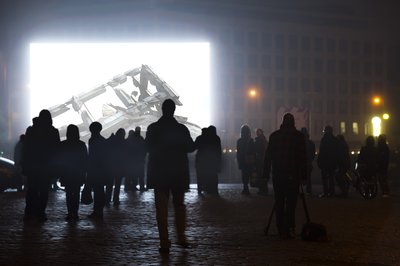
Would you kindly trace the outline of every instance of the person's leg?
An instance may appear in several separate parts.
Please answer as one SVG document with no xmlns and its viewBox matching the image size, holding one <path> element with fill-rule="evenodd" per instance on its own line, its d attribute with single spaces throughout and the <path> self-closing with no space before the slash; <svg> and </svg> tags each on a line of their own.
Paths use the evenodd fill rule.
<svg viewBox="0 0 400 266">
<path fill-rule="evenodd" d="M 28 176 L 27 177 L 27 189 L 25 197 L 25 200 L 26 204 L 24 214 L 24 220 L 28 220 L 32 218 L 35 214 L 37 207 L 37 199 L 39 191 L 38 186 L 38 184 L 35 177 L 30 175 Z"/>
<path fill-rule="evenodd" d="M 119 199 L 120 194 L 120 190 L 122 179 L 124 177 L 120 176 L 116 176 L 118 177 L 115 177 L 114 193 L 113 197 L 113 201 L 114 205 L 116 205 L 120 204 L 120 197 Z"/>
<path fill-rule="evenodd" d="M 51 182 L 49 177 L 41 177 L 39 183 L 39 189 L 38 208 L 38 218 L 42 221 L 46 221 L 47 219 L 46 213 L 46 209 L 48 201 L 48 197 L 50 184 Z"/>
<path fill-rule="evenodd" d="M 348 192 L 348 186 L 345 179 L 346 170 L 344 169 L 339 169 L 335 176 L 336 181 L 341 191 L 341 196 L 346 197 Z"/>
<path fill-rule="evenodd" d="M 203 179 L 202 174 L 199 168 L 197 167 L 199 166 L 196 166 L 196 170 L 197 186 L 197 190 L 198 194 L 201 194 L 203 190 L 204 192 L 203 183 Z"/>
<path fill-rule="evenodd" d="M 289 179 L 287 184 L 286 203 L 286 208 L 285 213 L 286 223 L 288 227 L 289 231 L 290 234 L 294 234 L 295 230 L 295 224 L 296 226 L 295 219 L 296 210 L 298 195 L 299 197 L 299 185 L 298 181 L 293 179 Z M 290 236 L 294 238 L 294 235 Z"/>
<path fill-rule="evenodd" d="M 332 197 L 335 195 L 335 170 L 329 170 L 328 175 L 328 193 L 329 193 L 328 195 Z"/>
<path fill-rule="evenodd" d="M 94 200 L 93 209 L 94 210 L 91 216 L 91 217 L 96 218 L 102 218 L 103 216 L 103 211 L 105 203 L 105 197 L 104 186 L 101 184 L 94 184 L 93 187 L 94 197 L 93 195 Z"/>
<path fill-rule="evenodd" d="M 386 171 L 381 172 L 377 173 L 378 179 L 379 184 L 381 189 L 382 195 L 388 195 L 390 191 L 389 192 L 388 179 L 388 172 Z"/>
<path fill-rule="evenodd" d="M 114 177 L 108 177 L 107 179 L 105 195 L 105 202 L 108 206 L 110 204 L 112 197 L 113 188 L 114 182 Z"/>
<path fill-rule="evenodd" d="M 185 232 L 186 230 L 186 207 L 184 203 L 184 190 L 177 190 L 173 189 L 172 192 L 173 199 L 173 203 L 175 214 L 175 222 L 176 230 L 177 234 L 178 244 L 185 247 L 187 246 L 187 241 Z"/>
<path fill-rule="evenodd" d="M 311 178 L 312 170 L 312 166 L 308 166 L 307 171 L 306 189 L 306 192 L 311 195 L 312 193 L 312 183 Z"/>
<path fill-rule="evenodd" d="M 248 194 L 250 193 L 249 190 L 249 185 L 248 187 L 251 172 L 250 169 L 245 168 L 243 169 L 242 170 L 242 177 L 243 189 L 242 193 L 244 194 Z"/>
<path fill-rule="evenodd" d="M 144 165 L 140 166 L 138 172 L 139 176 L 138 174 L 138 179 L 139 183 L 140 191 L 144 191 L 146 190 L 145 185 L 145 180 L 144 175 L 145 177 L 144 169 Z"/>
<path fill-rule="evenodd" d="M 66 185 L 65 188 L 66 197 L 67 213 L 67 220 L 70 217 L 72 217 L 72 193 L 73 193 L 72 189 L 70 185 Z"/>
<path fill-rule="evenodd" d="M 285 226 L 284 216 L 285 204 L 285 193 L 283 185 L 282 187 L 282 182 L 281 177 L 274 176 L 273 179 L 274 199 L 276 222 L 278 232 L 281 237 L 286 237 L 287 233 Z"/>
<path fill-rule="evenodd" d="M 155 202 L 156 212 L 156 217 L 159 234 L 160 244 L 160 251 L 169 251 L 170 243 L 169 239 L 168 226 L 168 206 L 169 194 L 169 190 L 165 189 L 154 189 Z"/>
<path fill-rule="evenodd" d="M 323 188 L 323 193 L 319 196 L 324 196 L 324 197 L 328 196 L 329 190 L 329 183 L 328 170 L 324 169 L 321 169 L 322 184 Z"/>
<path fill-rule="evenodd" d="M 72 215 L 74 219 L 78 219 L 79 216 L 78 215 L 80 199 L 80 192 L 81 188 L 80 185 L 74 185 L 71 189 L 71 207 L 70 205 Z"/>
<path fill-rule="evenodd" d="M 216 173 L 211 175 L 210 176 L 210 193 L 214 195 L 218 195 L 219 194 L 218 189 L 218 174 Z"/>
</svg>

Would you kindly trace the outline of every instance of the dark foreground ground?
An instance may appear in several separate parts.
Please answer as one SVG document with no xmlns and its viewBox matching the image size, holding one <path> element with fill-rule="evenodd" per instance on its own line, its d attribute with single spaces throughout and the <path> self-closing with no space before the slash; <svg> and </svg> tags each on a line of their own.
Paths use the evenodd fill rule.
<svg viewBox="0 0 400 266">
<path fill-rule="evenodd" d="M 353 190 L 347 199 L 336 198 L 322 199 L 311 196 L 308 200 L 312 220 L 327 225 L 330 240 L 325 243 L 316 243 L 304 242 L 299 238 L 292 240 L 277 240 L 275 225 L 271 227 L 270 236 L 264 236 L 263 232 L 273 203 L 272 196 L 259 196 L 254 189 L 251 196 L 242 196 L 240 185 L 220 185 L 220 198 L 208 196 L 199 197 L 194 187 L 186 195 L 188 214 L 188 237 L 192 245 L 192 249 L 184 250 L 173 244 L 169 256 L 161 256 L 158 251 L 158 236 L 156 228 L 153 191 L 141 193 L 137 192 L 122 193 L 121 205 L 117 208 L 111 207 L 106 209 L 104 223 L 96 223 L 86 217 L 91 211 L 92 206 L 81 206 L 80 213 L 81 220 L 74 224 L 69 224 L 63 220 L 66 212 L 64 191 L 51 192 L 48 208 L 48 221 L 43 224 L 24 224 L 22 220 L 24 204 L 24 194 L 16 192 L 0 193 L 0 265 L 242 265 L 400 265 L 400 194 L 395 190 L 390 198 L 378 197 L 372 200 L 365 200 Z M 297 234 L 305 220 L 303 209 L 299 202 L 297 213 Z M 173 213 L 171 208 L 171 226 L 173 223 Z"/>
</svg>

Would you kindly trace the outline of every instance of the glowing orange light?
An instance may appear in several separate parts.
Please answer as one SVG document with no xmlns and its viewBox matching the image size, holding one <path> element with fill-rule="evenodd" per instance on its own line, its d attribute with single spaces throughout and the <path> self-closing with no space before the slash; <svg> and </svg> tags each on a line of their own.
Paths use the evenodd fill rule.
<svg viewBox="0 0 400 266">
<path fill-rule="evenodd" d="M 257 96 L 257 91 L 255 89 L 251 89 L 249 92 L 250 97 L 254 98 L 255 97 Z"/>
<path fill-rule="evenodd" d="M 381 104 L 381 98 L 379 97 L 375 97 L 373 98 L 373 102 L 376 106 L 377 105 Z"/>
</svg>

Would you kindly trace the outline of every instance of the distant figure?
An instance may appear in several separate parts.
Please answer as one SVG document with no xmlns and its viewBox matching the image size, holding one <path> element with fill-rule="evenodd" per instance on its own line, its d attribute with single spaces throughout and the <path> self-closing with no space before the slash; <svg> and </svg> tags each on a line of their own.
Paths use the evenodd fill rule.
<svg viewBox="0 0 400 266">
<path fill-rule="evenodd" d="M 269 175 L 272 170 L 273 183 L 276 215 L 276 221 L 279 235 L 283 239 L 287 239 L 294 238 L 295 234 L 295 212 L 296 208 L 300 182 L 306 179 L 307 171 L 307 166 L 306 149 L 303 134 L 296 130 L 295 126 L 294 115 L 287 113 L 283 116 L 283 121 L 280 129 L 272 133 L 269 138 L 269 144 L 266 151 L 265 160 L 265 166 L 264 175 Z"/>
<path fill-rule="evenodd" d="M 324 134 L 321 140 L 320 145 L 318 156 L 317 160 L 318 166 L 321 170 L 321 174 L 323 187 L 323 193 L 318 196 L 321 197 L 334 197 L 335 193 L 335 171 L 337 167 L 338 155 L 338 143 L 337 139 L 333 134 L 333 128 L 329 125 L 324 128 Z"/>
<path fill-rule="evenodd" d="M 206 170 L 207 166 L 207 160 L 205 152 L 206 152 L 206 136 L 208 128 L 202 128 L 201 131 L 201 135 L 198 136 L 195 140 L 195 148 L 197 151 L 195 157 L 196 179 L 197 177 L 197 190 L 199 195 L 201 195 L 204 190 L 205 192 L 205 177 L 204 170 Z"/>
<path fill-rule="evenodd" d="M 340 189 L 341 189 L 341 197 L 347 197 L 349 186 L 346 181 L 345 178 L 346 173 L 350 170 L 351 166 L 351 161 L 349 149 L 348 145 L 343 135 L 337 135 L 338 145 L 338 170 L 336 176 L 336 180 Z"/>
<path fill-rule="evenodd" d="M 127 162 L 127 143 L 125 137 L 126 132 L 123 128 L 119 128 L 115 134 L 116 135 L 111 135 L 107 141 L 108 159 L 109 171 L 109 175 L 106 187 L 106 205 L 110 204 L 111 198 L 112 196 L 113 205 L 116 207 L 120 205 L 120 189 L 123 177 L 126 176 Z"/>
<path fill-rule="evenodd" d="M 377 175 L 382 194 L 382 197 L 389 197 L 389 192 L 390 192 L 388 184 L 388 172 L 389 162 L 390 152 L 389 148 L 387 144 L 386 137 L 385 135 L 379 135 L 377 143 L 377 157 L 378 155 L 377 162 Z"/>
<path fill-rule="evenodd" d="M 54 160 L 58 146 L 60 143 L 59 131 L 52 126 L 52 118 L 50 112 L 47 110 L 41 110 L 38 118 L 34 120 L 34 124 L 26 130 L 26 140 L 23 153 L 23 172 L 27 177 L 27 182 L 28 188 L 26 194 L 26 205 L 25 209 L 24 220 L 28 221 L 36 218 L 39 222 L 43 222 L 47 220 L 46 210 L 48 199 L 48 193 L 51 181 L 55 177 L 57 173 Z"/>
<path fill-rule="evenodd" d="M 184 194 L 189 188 L 190 177 L 189 176 L 189 165 L 187 153 L 194 151 L 195 146 L 188 129 L 185 125 L 178 123 L 174 117 L 175 107 L 175 103 L 170 99 L 166 99 L 162 105 L 162 117 L 156 122 L 149 125 L 145 139 L 149 153 L 147 187 L 154 189 L 156 210 L 156 215 L 160 241 L 159 253 L 169 253 L 170 243 L 168 229 L 168 204 L 170 192 L 172 193 L 174 209 L 175 209 L 175 221 L 178 244 L 183 247 L 188 247 L 185 231 L 186 225 L 186 207 L 184 203 Z"/>
<path fill-rule="evenodd" d="M 16 182 L 17 190 L 20 192 L 24 190 L 26 190 L 26 179 L 22 172 L 22 163 L 23 149 L 25 141 L 25 134 L 21 134 L 18 141 L 15 146 L 14 149 L 14 157 L 13 157 L 15 165 L 15 173 L 17 178 Z"/>
<path fill-rule="evenodd" d="M 94 194 L 93 201 L 94 203 L 93 208 L 93 212 L 89 216 L 89 218 L 99 220 L 103 220 L 103 211 L 105 204 L 105 194 L 104 187 L 106 184 L 108 172 L 106 152 L 107 152 L 107 145 L 106 140 L 100 133 L 102 129 L 102 125 L 98 122 L 94 122 L 90 124 L 89 129 L 91 133 L 88 150 L 89 151 L 88 162 L 87 180 L 93 189 Z"/>
<path fill-rule="evenodd" d="M 267 147 L 268 143 L 262 129 L 258 128 L 256 130 L 256 136 L 254 140 L 255 154 L 255 163 L 257 179 L 260 180 L 259 185 L 259 189 L 258 194 L 263 195 L 267 195 L 268 193 L 268 179 L 264 179 L 263 177 L 264 177 L 263 173 L 264 169 L 265 154 Z"/>
<path fill-rule="evenodd" d="M 307 159 L 307 170 L 306 189 L 306 193 L 310 195 L 312 195 L 312 182 L 311 178 L 313 167 L 313 162 L 315 158 L 315 143 L 311 140 L 307 130 L 308 129 L 304 127 L 300 129 L 304 137 L 306 149 Z"/>
<path fill-rule="evenodd" d="M 218 195 L 218 174 L 221 169 L 222 151 L 220 139 L 216 132 L 216 127 L 211 125 L 207 128 L 202 129 L 202 135 L 196 138 L 195 145 L 197 150 L 196 157 L 196 169 L 198 184 L 198 191 L 199 195 L 203 191 L 213 195 Z"/>
<path fill-rule="evenodd" d="M 242 194 L 246 195 L 250 195 L 249 186 L 249 181 L 251 176 L 255 170 L 255 151 L 254 142 L 251 136 L 251 131 L 248 125 L 243 125 L 241 128 L 241 135 L 237 142 L 237 152 L 236 156 L 238 164 L 239 169 L 241 170 L 243 187 Z"/>
<path fill-rule="evenodd" d="M 208 155 L 210 163 L 209 164 L 209 174 L 206 180 L 206 188 L 208 192 L 213 195 L 218 195 L 218 174 L 221 170 L 222 158 L 222 150 L 220 137 L 217 134 L 217 130 L 215 126 L 211 125 L 208 128 L 207 132 L 209 147 Z"/>
<path fill-rule="evenodd" d="M 362 176 L 368 181 L 370 180 L 377 175 L 378 157 L 378 151 L 376 147 L 375 146 L 375 140 L 373 136 L 368 136 L 366 139 L 365 146 L 362 147 L 358 156 L 357 161 L 358 166 L 358 170 L 361 176 Z M 371 192 L 366 190 L 367 194 Z"/>
<path fill-rule="evenodd" d="M 76 125 L 71 124 L 67 127 L 66 140 L 61 142 L 59 154 L 60 173 L 60 179 L 61 185 L 65 187 L 67 208 L 68 214 L 65 219 L 68 221 L 75 221 L 79 220 L 78 212 L 80 200 L 80 190 L 86 179 L 88 155 L 86 144 L 80 140 L 79 129 Z"/>
<path fill-rule="evenodd" d="M 137 190 L 137 184 L 141 192 L 146 190 L 144 177 L 145 173 L 144 169 L 145 165 L 145 160 L 147 152 L 145 141 L 141 134 L 141 129 L 138 125 L 134 131 L 130 131 L 127 140 L 127 174 L 125 184 L 127 190 Z"/>
</svg>

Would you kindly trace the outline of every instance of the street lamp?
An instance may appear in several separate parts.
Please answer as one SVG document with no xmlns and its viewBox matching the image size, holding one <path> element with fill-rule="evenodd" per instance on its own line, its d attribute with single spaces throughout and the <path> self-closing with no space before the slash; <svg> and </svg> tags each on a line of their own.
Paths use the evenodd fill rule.
<svg viewBox="0 0 400 266">
<path fill-rule="evenodd" d="M 252 88 L 253 89 L 250 89 L 248 93 L 250 98 L 256 98 L 257 97 L 257 93 L 258 94 L 256 89 Z"/>
<path fill-rule="evenodd" d="M 382 117 L 384 120 L 388 120 L 390 117 L 388 113 L 384 113 L 382 116 Z"/>
<path fill-rule="evenodd" d="M 372 103 L 376 106 L 381 105 L 382 101 L 382 100 L 379 96 L 375 96 L 374 98 L 373 96 Z"/>
</svg>

